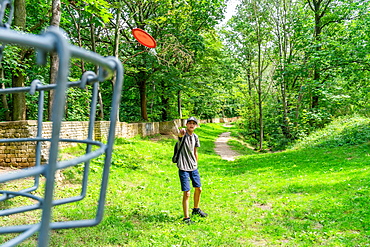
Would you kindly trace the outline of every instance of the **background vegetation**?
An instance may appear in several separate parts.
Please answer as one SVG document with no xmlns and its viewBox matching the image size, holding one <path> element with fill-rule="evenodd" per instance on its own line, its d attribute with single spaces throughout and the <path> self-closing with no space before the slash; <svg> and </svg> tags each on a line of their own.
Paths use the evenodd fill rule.
<svg viewBox="0 0 370 247">
<path fill-rule="evenodd" d="M 351 0 L 241 0 L 234 16 L 224 25 L 219 24 L 223 18 L 227 1 L 221 0 L 149 1 L 124 0 L 74 1 L 62 0 L 34 1 L 14 0 L 15 13 L 11 28 L 38 34 L 51 24 L 59 26 L 64 29 L 72 44 L 91 50 L 105 56 L 116 56 L 123 62 L 125 69 L 125 79 L 120 110 L 120 121 L 162 121 L 194 115 L 202 119 L 217 117 L 243 116 L 243 120 L 240 124 L 244 137 L 260 149 L 284 149 L 293 141 L 307 135 L 318 128 L 322 128 L 336 117 L 356 114 L 369 117 L 370 102 L 369 63 L 369 1 Z M 3 88 L 27 85 L 34 79 L 39 79 L 45 84 L 54 83 L 55 61 L 51 56 L 49 67 L 34 67 L 34 50 L 7 45 L 0 65 L 0 83 Z M 0 120 L 33 119 L 37 117 L 34 97 L 27 95 L 2 96 L 0 111 Z M 89 94 L 83 90 L 70 90 L 65 120 L 86 120 L 89 113 L 84 111 Z M 110 107 L 111 81 L 105 81 L 100 87 L 98 120 L 106 119 Z M 134 40 L 130 30 L 137 27 L 146 30 L 158 41 L 157 49 L 147 49 Z M 78 80 L 84 71 L 97 69 L 88 63 L 72 60 L 69 77 Z"/>
<path fill-rule="evenodd" d="M 368 205 L 370 201 L 370 184 L 368 178 L 370 174 L 370 141 L 343 146 L 340 142 L 327 142 L 327 140 L 342 140 L 357 136 L 351 129 L 358 124 L 357 120 L 346 119 L 346 128 L 333 135 L 332 130 L 342 126 L 343 118 L 339 123 L 330 125 L 322 131 L 322 136 L 330 136 L 321 140 L 314 135 L 310 138 L 297 143 L 295 147 L 284 152 L 270 153 L 251 152 L 233 162 L 222 160 L 214 151 L 214 141 L 220 133 L 227 131 L 237 132 L 236 128 L 226 128 L 216 124 L 203 125 L 196 131 L 201 140 L 200 157 L 200 171 L 203 183 L 203 190 L 201 208 L 210 215 L 206 218 L 194 217 L 195 225 L 182 224 L 181 193 L 178 180 L 177 169 L 170 161 L 174 139 L 164 139 L 156 137 L 156 141 L 138 138 L 117 140 L 111 172 L 104 221 L 96 227 L 53 231 L 50 246 L 207 246 L 367 246 L 370 241 L 370 211 Z M 54 220 L 76 220 L 94 217 L 95 208 L 102 168 L 98 159 L 94 161 L 90 177 L 88 195 L 83 201 L 54 208 Z M 63 172 L 66 179 L 57 186 L 56 198 L 72 196 L 79 193 L 81 174 L 80 168 L 76 167 Z M 17 217 L 2 217 L 1 224 L 18 224 L 24 221 L 28 223 L 38 219 L 37 213 L 30 213 Z M 0 208 L 27 204 L 25 199 L 17 198 L 9 201 Z M 74 156 L 84 151 L 84 147 L 64 150 L 65 155 Z M 35 237 L 19 246 L 35 246 Z M 4 241 L 10 235 L 0 235 L 0 242 Z M 238 150 L 248 149 L 244 146 L 236 143 Z M 365 133 L 369 141 L 369 131 Z"/>
<path fill-rule="evenodd" d="M 226 128 L 215 124 L 204 125 L 196 131 L 201 137 L 200 164 L 204 190 L 201 207 L 211 216 L 207 218 L 195 218 L 196 224 L 190 226 L 182 224 L 181 201 L 176 167 L 169 163 L 175 139 L 164 139 L 154 142 L 148 139 L 118 139 L 113 156 L 111 177 L 104 221 L 96 227 L 53 231 L 50 246 L 255 246 L 261 245 L 284 246 L 367 246 L 370 241 L 369 189 L 370 87 L 369 79 L 370 1 L 355 0 L 241 0 L 235 15 L 224 25 L 220 25 L 227 2 L 222 0 L 186 0 L 182 1 L 158 0 L 138 1 L 134 0 L 34 1 L 14 0 L 14 19 L 10 28 L 39 35 L 50 24 L 63 27 L 71 43 L 106 56 L 117 56 L 125 66 L 125 79 L 119 115 L 121 121 L 162 121 L 194 115 L 201 119 L 220 117 L 243 116 L 231 131 L 242 140 L 229 143 L 246 155 L 232 162 L 223 161 L 213 151 L 214 140 Z M 2 88 L 27 86 L 36 78 L 46 84 L 54 83 L 56 58 L 50 55 L 48 67 L 34 66 L 35 51 L 7 43 L 0 65 L 0 84 Z M 101 162 L 98 158 L 91 165 L 90 196 L 81 202 L 57 207 L 54 212 L 54 220 L 75 220 L 93 217 L 101 173 Z M 36 119 L 36 96 L 17 94 L 1 96 L 0 121 Z M 85 109 L 90 95 L 84 90 L 69 89 L 65 120 L 87 120 L 89 113 Z M 82 168 L 76 167 L 62 172 L 66 178 L 57 188 L 56 198 L 79 194 Z M 111 80 L 100 84 L 98 120 L 105 120 L 110 109 Z M 158 48 L 149 50 L 137 43 L 131 34 L 131 29 L 136 27 L 147 30 L 157 40 Z M 85 61 L 71 60 L 70 80 L 78 80 L 84 71 L 97 69 Z M 37 222 L 39 212 L 32 212 L 21 217 L 2 217 L 0 224 L 6 225 Z M 30 202 L 23 197 L 1 203 L 0 208 L 7 208 Z M 65 150 L 65 158 L 77 156 L 85 149 L 81 147 Z M 27 186 L 28 180 L 14 184 L 1 184 L 1 188 Z M 265 152 L 257 152 L 243 146 L 246 142 Z M 35 246 L 34 238 L 25 242 L 21 246 Z M 48 95 L 49 101 L 45 107 L 48 112 L 53 95 Z M 10 236 L 0 235 L 0 242 L 4 242 Z M 45 114 L 45 122 L 51 114 Z M 270 151 L 287 150 L 275 153 Z"/>
</svg>

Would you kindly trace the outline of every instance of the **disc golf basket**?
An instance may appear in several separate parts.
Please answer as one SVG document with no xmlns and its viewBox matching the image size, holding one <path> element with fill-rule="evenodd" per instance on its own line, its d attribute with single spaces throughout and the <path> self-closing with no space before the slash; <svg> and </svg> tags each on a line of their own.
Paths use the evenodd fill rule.
<svg viewBox="0 0 370 247">
<path fill-rule="evenodd" d="M 26 84 L 31 86 L 0 89 L 0 94 L 28 93 L 32 95 L 38 95 L 38 115 L 36 136 L 29 138 L 18 138 L 0 139 L 0 144 L 23 143 L 34 143 L 36 159 L 34 166 L 28 168 L 15 170 L 11 172 L 0 174 L 0 234 L 12 234 L 5 244 L 0 242 L 1 247 L 18 245 L 36 233 L 38 246 L 47 246 L 49 241 L 49 233 L 51 229 L 63 229 L 93 226 L 99 224 L 103 216 L 110 166 L 115 134 L 116 123 L 123 79 L 123 68 L 119 60 L 113 57 L 104 57 L 69 44 L 64 34 L 60 29 L 53 27 L 48 28 L 42 35 L 36 35 L 26 34 L 10 30 L 10 22 L 13 9 L 9 1 L 0 0 L 0 62 L 4 51 L 8 44 L 34 48 L 37 52 L 38 65 L 46 65 L 46 56 L 54 52 L 59 59 L 56 83 L 44 85 L 40 81 L 35 79 Z M 53 208 L 59 205 L 67 204 L 83 200 L 87 194 L 87 186 L 91 160 L 98 157 L 102 157 L 103 163 L 100 191 L 97 200 L 95 218 L 70 221 L 53 221 Z M 90 112 L 87 135 L 86 139 L 61 139 L 62 123 L 65 114 L 66 98 L 70 87 L 79 87 L 85 90 L 91 90 Z M 94 140 L 93 133 L 96 114 L 99 83 L 111 78 L 115 74 L 112 93 L 112 100 L 109 124 L 109 130 L 105 142 Z M 55 185 L 55 174 L 61 170 L 81 164 L 83 171 L 80 195 L 59 199 L 54 199 Z M 98 72 L 88 71 L 83 73 L 79 81 L 69 81 L 69 66 L 72 58 L 76 58 L 93 64 L 99 67 Z M 52 114 L 52 129 L 50 138 L 43 137 L 44 92 L 54 91 Z M 66 143 L 83 144 L 86 148 L 83 155 L 64 161 L 59 161 L 60 147 L 61 142 Z M 40 213 L 36 223 L 18 225 L 4 226 L 6 216 L 23 214 L 35 210 Z M 2 190 L 2 185 L 21 179 L 32 180 L 33 186 L 18 191 Z M 5 205 L 13 205 L 6 202 L 15 197 L 30 200 L 35 204 L 3 209 Z M 45 145 L 48 149 L 46 161 L 42 161 L 41 152 Z M 5 8 L 8 8 L 9 21 L 3 24 L 4 12 Z M 31 81 L 33 75 L 28 75 Z M 34 193 L 37 189 L 40 193 Z"/>
</svg>

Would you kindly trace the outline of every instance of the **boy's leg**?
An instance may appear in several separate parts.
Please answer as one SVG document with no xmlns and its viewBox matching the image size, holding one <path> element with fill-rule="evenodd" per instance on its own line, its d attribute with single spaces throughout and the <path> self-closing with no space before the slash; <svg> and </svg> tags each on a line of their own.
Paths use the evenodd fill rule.
<svg viewBox="0 0 370 247">
<path fill-rule="evenodd" d="M 202 188 L 200 187 L 196 187 L 194 193 L 194 208 L 199 208 L 200 197 L 201 195 Z"/>
<path fill-rule="evenodd" d="M 185 218 L 190 218 L 189 213 L 189 203 L 190 191 L 184 191 L 183 194 L 182 207 L 183 205 L 184 218 L 187 219 Z"/>
<path fill-rule="evenodd" d="M 191 177 L 192 182 L 195 189 L 194 196 L 194 207 L 192 213 L 194 215 L 199 215 L 202 217 L 206 217 L 208 214 L 200 210 L 199 206 L 202 189 L 201 185 L 200 176 L 198 170 L 196 170 L 192 172 Z"/>
<path fill-rule="evenodd" d="M 183 192 L 182 206 L 183 206 L 184 219 L 189 218 L 190 218 L 189 213 L 189 205 L 190 189 L 189 172 L 179 170 L 179 175 L 181 184 L 181 188 Z"/>
<path fill-rule="evenodd" d="M 190 175 L 190 178 L 192 182 L 193 187 L 195 188 L 194 197 L 194 208 L 199 208 L 200 198 L 201 193 L 202 191 L 200 177 L 198 169 L 193 171 L 192 171 Z"/>
</svg>

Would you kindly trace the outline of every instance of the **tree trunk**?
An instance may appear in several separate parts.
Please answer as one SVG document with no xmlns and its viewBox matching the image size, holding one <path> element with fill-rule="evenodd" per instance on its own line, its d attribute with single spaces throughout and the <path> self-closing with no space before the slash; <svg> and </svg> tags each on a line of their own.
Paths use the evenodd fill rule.
<svg viewBox="0 0 370 247">
<path fill-rule="evenodd" d="M 13 96 L 13 108 L 12 117 L 13 121 L 26 120 L 26 101 L 25 94 L 23 93 L 14 93 Z M 17 75 L 13 75 L 12 79 L 13 87 L 24 87 L 25 83 L 25 77 L 22 72 Z"/>
<path fill-rule="evenodd" d="M 258 96 L 258 100 L 259 118 L 259 124 L 260 134 L 259 138 L 260 138 L 259 146 L 259 150 L 261 150 L 263 149 L 264 135 L 264 125 L 263 112 L 263 108 L 262 91 L 262 78 L 259 78 L 258 81 L 258 93 L 257 91 Z M 259 75 L 262 76 L 262 75 L 263 74 Z"/>
<path fill-rule="evenodd" d="M 26 120 L 26 99 L 24 93 L 17 93 L 13 95 L 13 111 L 12 118 L 14 121 L 21 120 Z M 26 5 L 25 0 L 14 0 L 14 25 L 18 27 L 21 31 L 25 29 L 26 21 Z M 25 87 L 25 77 L 22 69 L 16 69 L 16 73 L 13 73 L 12 80 L 12 87 Z M 20 53 L 20 61 L 22 61 L 25 54 L 27 50 L 23 49 Z"/>
<path fill-rule="evenodd" d="M 10 111 L 9 108 L 8 101 L 6 95 L 7 94 L 1 94 L 2 107 L 3 107 L 5 118 L 6 121 L 11 121 Z M 0 78 L 3 79 L 4 77 L 4 71 L 3 71 L 1 63 L 0 64 Z M 5 89 L 5 83 L 1 83 L 1 89 Z"/>
<path fill-rule="evenodd" d="M 285 1 L 281 3 L 278 1 L 275 6 L 277 12 L 276 17 L 273 17 L 275 24 L 276 36 L 278 43 L 279 52 L 279 56 L 277 60 L 278 62 L 278 67 L 281 71 L 285 71 L 285 61 L 287 61 L 288 47 L 290 46 L 288 45 L 289 39 L 288 34 L 289 30 L 286 30 L 288 26 L 287 15 L 287 11 L 289 12 L 291 11 L 287 6 Z M 281 129 L 283 134 L 285 138 L 290 139 L 291 137 L 288 118 L 288 96 L 287 98 L 288 92 L 288 81 L 284 74 L 282 74 L 282 78 L 280 82 L 280 88 L 282 107 L 283 108 L 282 115 L 282 122 Z M 283 4 L 283 11 L 281 5 L 279 4 Z"/>
<path fill-rule="evenodd" d="M 246 69 L 247 73 L 248 90 L 248 94 L 252 102 L 251 110 L 252 114 L 252 117 L 249 124 L 253 129 L 257 130 L 259 125 L 258 120 L 259 119 L 257 109 L 259 108 L 257 107 L 258 103 L 256 101 L 255 96 L 253 93 L 253 88 L 254 88 L 252 80 L 252 73 L 251 69 L 253 65 L 251 58 L 249 58 L 248 65 Z M 252 133 L 253 138 L 258 139 L 258 136 L 256 131 L 253 131 L 253 135 Z"/>
<path fill-rule="evenodd" d="M 120 31 L 121 13 L 121 9 L 117 9 L 116 12 L 116 23 L 114 40 L 113 49 L 113 55 L 118 58 L 119 58 L 119 54 L 120 36 Z M 101 94 L 99 89 L 99 103 L 101 100 L 101 104 L 100 111 L 103 111 L 103 102 L 101 99 Z M 117 110 L 118 111 L 117 118 L 118 123 L 120 121 L 119 116 L 119 106 Z M 112 81 L 115 82 L 116 78 L 116 75 L 114 75 L 114 77 Z M 114 84 L 115 83 L 112 83 L 113 85 L 112 85 L 114 89 Z"/>
<path fill-rule="evenodd" d="M 167 96 L 162 94 L 161 96 L 162 106 L 162 121 L 167 121 L 168 119 L 169 100 Z"/>
<path fill-rule="evenodd" d="M 147 107 L 147 103 L 146 86 L 146 81 L 144 77 L 145 72 L 139 72 L 139 77 L 138 75 L 139 83 L 138 81 L 140 96 L 141 116 L 143 120 L 148 121 Z"/>
<path fill-rule="evenodd" d="M 321 39 L 321 35 L 324 24 L 322 22 L 322 18 L 324 18 L 327 11 L 328 11 L 328 8 L 329 4 L 334 0 L 308 0 L 309 5 L 311 9 L 314 13 L 315 24 L 314 33 L 314 40 L 316 43 L 316 52 L 318 52 L 323 48 L 320 44 Z M 316 86 L 315 89 L 320 89 L 320 85 L 319 80 L 320 82 L 321 72 L 321 66 L 320 62 L 317 62 L 313 72 L 313 81 L 317 83 L 319 86 Z M 316 91 L 318 90 L 316 90 L 312 93 L 312 97 L 311 108 L 313 109 L 318 107 L 320 98 Z"/>
<path fill-rule="evenodd" d="M 321 18 L 319 12 L 319 8 L 316 12 L 315 10 L 315 27 L 314 40 L 318 43 L 320 42 L 321 38 L 321 29 L 322 31 L 321 22 Z M 320 78 L 321 74 L 320 67 L 320 63 L 316 63 L 313 74 L 313 81 L 317 83 L 315 84 L 319 83 Z M 312 99 L 312 103 L 311 108 L 313 109 L 318 107 L 319 103 L 319 95 L 315 91 L 313 92 Z M 321 45 L 317 45 L 316 48 L 316 52 L 319 52 L 321 49 Z M 319 89 L 320 87 L 321 86 L 317 86 L 316 89 Z"/>
<path fill-rule="evenodd" d="M 263 147 L 264 137 L 264 126 L 263 111 L 263 107 L 262 90 L 262 78 L 261 78 L 259 79 L 258 80 L 258 93 L 257 91 L 258 97 L 258 101 L 259 117 L 259 121 L 260 137 L 259 135 L 260 140 L 259 144 L 259 148 L 261 151 Z M 262 75 L 263 74 L 259 75 L 262 76 Z"/>
<path fill-rule="evenodd" d="M 15 0 L 14 3 L 14 25 L 24 30 L 26 23 L 26 4 L 25 0 Z"/>
<path fill-rule="evenodd" d="M 5 113 L 5 120 L 7 121 L 11 121 L 10 111 L 9 109 L 8 102 L 6 96 L 6 94 L 3 94 L 1 95 L 3 108 L 5 112 L 4 115 Z M 3 83 L 1 83 L 1 89 L 5 89 L 5 84 Z"/>
<path fill-rule="evenodd" d="M 263 106 L 262 95 L 259 91 L 258 95 L 258 99 L 259 103 L 258 102 L 259 112 L 259 121 L 260 135 L 259 150 L 261 150 L 263 149 L 264 135 L 264 127 L 263 110 Z"/>
<path fill-rule="evenodd" d="M 53 52 L 53 53 L 50 54 L 50 69 L 49 73 L 50 79 L 50 84 L 54 84 L 57 83 L 56 79 L 57 79 L 59 60 L 59 58 L 57 54 Z M 60 0 L 53 0 L 52 3 L 52 7 L 51 12 L 52 10 L 52 16 L 51 20 L 50 25 L 55 26 L 59 28 L 61 15 L 60 6 L 61 5 Z M 51 121 L 52 119 L 52 107 L 54 98 L 55 90 L 50 90 L 49 92 L 48 107 L 48 120 Z"/>
<path fill-rule="evenodd" d="M 182 119 L 182 105 L 181 94 L 181 90 L 179 90 L 177 96 L 177 100 L 178 110 L 179 118 Z"/>
<path fill-rule="evenodd" d="M 263 109 L 262 88 L 262 80 L 263 74 L 262 61 L 262 46 L 261 39 L 262 39 L 260 31 L 260 27 L 258 21 L 257 22 L 257 30 L 258 50 L 257 66 L 258 82 L 257 88 L 258 98 L 259 118 L 260 139 L 259 146 L 259 150 L 263 150 L 264 134 L 264 128 L 263 113 Z"/>
<path fill-rule="evenodd" d="M 282 130 L 283 135 L 288 139 L 291 139 L 291 132 L 289 127 L 288 114 L 288 103 L 286 90 L 285 86 L 286 84 L 284 80 L 281 85 L 281 91 L 283 110 L 283 124 L 281 128 Z"/>
<path fill-rule="evenodd" d="M 98 115 L 98 116 L 100 120 L 104 120 L 104 106 L 101 94 L 100 86 L 99 85 L 101 84 L 98 84 L 98 99 L 97 99 L 99 104 Z M 90 35 L 92 44 L 92 48 L 91 48 L 94 53 L 96 53 L 96 41 L 95 30 L 95 26 L 92 20 L 91 21 Z M 95 72 L 97 75 L 98 71 L 98 67 L 96 66 L 95 66 Z M 119 56 L 117 55 L 115 50 L 114 55 L 115 57 Z M 117 119 L 119 122 L 119 114 L 117 114 Z M 115 81 L 115 74 L 114 77 L 113 81 Z M 114 88 L 115 85 L 111 85 L 114 86 L 111 88 Z M 84 70 L 83 72 L 85 72 Z M 113 82 L 112 84 L 114 84 Z"/>
</svg>

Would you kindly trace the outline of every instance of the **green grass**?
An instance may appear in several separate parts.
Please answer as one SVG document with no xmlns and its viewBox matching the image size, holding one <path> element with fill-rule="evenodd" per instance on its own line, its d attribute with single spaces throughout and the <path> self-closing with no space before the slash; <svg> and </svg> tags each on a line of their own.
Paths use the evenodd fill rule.
<svg viewBox="0 0 370 247">
<path fill-rule="evenodd" d="M 293 145 L 292 149 L 297 149 L 310 147 L 314 147 L 318 148 L 325 147 L 351 146 L 368 142 L 370 138 L 370 119 L 358 116 L 348 118 L 350 117 L 343 117 L 336 119 L 327 126 L 312 133 L 308 136 L 299 141 Z"/>
<path fill-rule="evenodd" d="M 230 139 L 227 143 L 231 148 L 231 149 L 236 151 L 241 155 L 249 155 L 256 154 L 258 153 L 255 149 L 254 151 L 254 147 L 253 147 L 248 144 L 247 144 L 240 140 L 236 139 Z"/>
<path fill-rule="evenodd" d="M 52 231 L 50 246 L 231 246 L 370 246 L 370 141 L 354 145 L 341 145 L 319 148 L 315 144 L 278 153 L 256 154 L 245 149 L 245 155 L 233 162 L 221 160 L 213 151 L 214 142 L 220 133 L 231 130 L 219 124 L 207 124 L 196 130 L 201 142 L 199 163 L 203 186 L 201 208 L 210 215 L 206 218 L 195 217 L 196 225 L 186 225 L 182 223 L 181 193 L 176 166 L 170 162 L 175 139 L 164 139 L 157 142 L 138 139 L 118 139 L 115 148 L 107 198 L 104 221 L 96 227 Z M 94 216 L 100 178 L 100 161 L 97 160 L 91 164 L 93 169 L 90 176 L 89 196 L 80 202 L 54 208 L 54 220 L 76 220 Z M 58 186 L 56 197 L 79 193 L 79 168 L 74 168 L 65 172 L 71 179 Z M 17 218 L 5 216 L 6 224 L 17 224 Z M 35 237 L 19 246 L 35 246 Z M 240 142 L 235 142 L 233 146 L 244 149 Z M 8 235 L 0 235 L 0 243 L 6 239 Z M 67 151 L 78 155 L 79 150 Z M 17 200 L 10 205 L 15 206 Z M 31 219 L 37 216 L 29 215 Z"/>
</svg>

